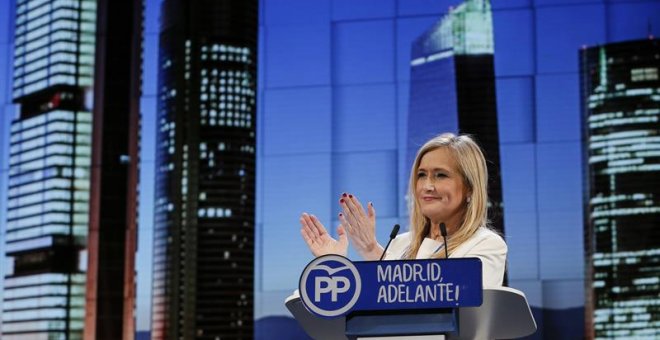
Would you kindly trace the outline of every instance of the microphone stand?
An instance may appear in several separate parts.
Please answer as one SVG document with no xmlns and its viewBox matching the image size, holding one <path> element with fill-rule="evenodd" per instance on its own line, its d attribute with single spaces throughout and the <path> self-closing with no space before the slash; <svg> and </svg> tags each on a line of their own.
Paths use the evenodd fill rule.
<svg viewBox="0 0 660 340">
<path fill-rule="evenodd" d="M 448 258 L 448 251 L 447 236 L 447 232 L 445 223 L 440 223 L 439 227 L 440 229 L 441 234 L 443 238 L 444 246 L 445 250 L 446 258 Z"/>
</svg>

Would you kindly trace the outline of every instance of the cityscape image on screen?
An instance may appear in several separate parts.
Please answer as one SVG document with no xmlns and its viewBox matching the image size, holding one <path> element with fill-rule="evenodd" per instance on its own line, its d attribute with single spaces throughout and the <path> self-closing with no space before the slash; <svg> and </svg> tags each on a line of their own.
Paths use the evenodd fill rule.
<svg viewBox="0 0 660 340">
<path fill-rule="evenodd" d="M 386 245 L 393 225 L 401 224 L 401 233 L 409 231 L 409 175 L 417 150 L 426 140 L 445 132 L 471 135 L 484 151 L 488 167 L 488 224 L 501 235 L 508 247 L 504 285 L 524 293 L 538 330 L 528 339 L 650 339 L 660 337 L 660 188 L 660 1 L 542 0 L 360 0 L 8 0 L 0 3 L 0 339 L 310 339 L 283 302 L 298 289 L 301 273 L 314 257 L 300 234 L 301 213 L 315 214 L 333 238 L 338 236 L 341 193 L 350 193 L 375 207 L 377 242 Z M 352 246 L 346 256 L 352 261 L 363 260 Z"/>
</svg>

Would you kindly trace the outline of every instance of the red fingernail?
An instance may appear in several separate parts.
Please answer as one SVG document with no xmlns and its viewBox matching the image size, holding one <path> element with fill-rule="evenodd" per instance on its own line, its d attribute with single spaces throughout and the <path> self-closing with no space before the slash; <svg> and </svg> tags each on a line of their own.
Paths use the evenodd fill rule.
<svg viewBox="0 0 660 340">
<path fill-rule="evenodd" d="M 340 215 L 338 216 L 343 217 L 343 214 L 341 213 L 338 214 Z"/>
<path fill-rule="evenodd" d="M 343 198 L 339 200 L 341 202 L 339 203 L 344 203 L 344 199 Z"/>
<path fill-rule="evenodd" d="M 354 195 L 349 195 L 349 198 L 352 198 L 353 196 Z"/>
<path fill-rule="evenodd" d="M 347 193 L 343 193 L 342 195 L 343 197 L 347 197 Z"/>
</svg>

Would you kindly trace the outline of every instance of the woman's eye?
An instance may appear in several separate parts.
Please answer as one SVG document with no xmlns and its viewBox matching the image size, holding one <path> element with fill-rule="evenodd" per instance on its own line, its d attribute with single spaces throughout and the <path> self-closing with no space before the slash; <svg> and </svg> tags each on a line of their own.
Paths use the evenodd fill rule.
<svg viewBox="0 0 660 340">
<path fill-rule="evenodd" d="M 435 177 L 438 178 L 442 178 L 447 177 L 446 174 L 442 173 L 436 173 Z"/>
<path fill-rule="evenodd" d="M 426 173 L 421 172 L 417 174 L 417 176 L 418 178 L 422 178 L 426 176 Z"/>
</svg>

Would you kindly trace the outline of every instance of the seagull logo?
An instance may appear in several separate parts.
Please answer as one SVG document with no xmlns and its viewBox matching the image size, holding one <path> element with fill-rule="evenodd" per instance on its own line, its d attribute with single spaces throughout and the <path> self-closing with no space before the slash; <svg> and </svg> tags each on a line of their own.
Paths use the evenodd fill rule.
<svg viewBox="0 0 660 340">
<path fill-rule="evenodd" d="M 328 266 L 324 265 L 317 265 L 317 266 L 311 269 L 312 270 L 323 270 L 327 272 L 329 276 L 331 276 L 338 272 L 342 271 L 343 270 L 350 269 L 350 267 L 349 266 L 345 266 L 336 268 L 332 268 Z"/>
<path fill-rule="evenodd" d="M 343 256 L 335 255 L 326 255 L 317 258 L 310 262 L 303 272 L 300 279 L 299 288 L 301 295 L 301 299 L 308 310 L 319 316 L 326 317 L 337 317 L 347 314 L 355 304 L 359 298 L 361 290 L 361 279 L 356 267 L 352 262 Z"/>
</svg>

